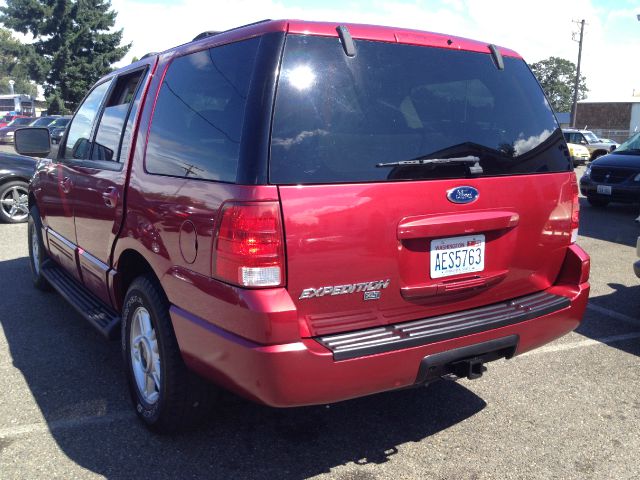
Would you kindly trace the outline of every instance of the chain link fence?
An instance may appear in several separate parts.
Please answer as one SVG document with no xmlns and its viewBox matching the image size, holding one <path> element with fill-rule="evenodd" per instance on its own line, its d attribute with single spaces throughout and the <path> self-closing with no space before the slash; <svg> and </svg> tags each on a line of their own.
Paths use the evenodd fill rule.
<svg viewBox="0 0 640 480">
<path fill-rule="evenodd" d="M 627 139 L 636 132 L 628 130 L 623 130 L 601 129 L 590 129 L 594 134 L 600 138 L 610 139 L 619 143 L 621 143 Z"/>
</svg>

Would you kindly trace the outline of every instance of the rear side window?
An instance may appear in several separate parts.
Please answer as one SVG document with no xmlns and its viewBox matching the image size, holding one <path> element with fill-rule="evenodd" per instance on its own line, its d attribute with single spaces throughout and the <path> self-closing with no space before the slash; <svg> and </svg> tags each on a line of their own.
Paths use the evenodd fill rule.
<svg viewBox="0 0 640 480">
<path fill-rule="evenodd" d="M 523 60 L 509 57 L 504 58 L 505 70 L 498 70 L 489 54 L 370 41 L 356 41 L 356 57 L 347 57 L 337 39 L 309 36 L 288 35 L 286 43 L 276 99 L 271 143 L 270 182 L 281 184 L 358 182 L 450 178 L 463 178 L 472 175 L 469 166 L 446 164 L 424 166 L 376 166 L 421 158 L 478 157 L 483 176 L 509 175 L 570 170 L 570 162 L 563 149 L 563 136 L 539 85 Z"/>
<path fill-rule="evenodd" d="M 235 183 L 246 101 L 260 38 L 248 40 L 213 48 L 177 58 L 170 64 L 157 100 L 146 153 L 146 171 L 155 174 L 230 182 Z"/>
</svg>

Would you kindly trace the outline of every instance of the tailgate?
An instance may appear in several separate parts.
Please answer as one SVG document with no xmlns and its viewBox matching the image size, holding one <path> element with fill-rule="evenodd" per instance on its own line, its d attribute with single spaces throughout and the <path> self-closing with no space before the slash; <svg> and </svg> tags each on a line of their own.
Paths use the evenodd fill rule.
<svg viewBox="0 0 640 480">
<path fill-rule="evenodd" d="M 499 302 L 548 288 L 556 279 L 570 241 L 572 197 L 571 172 L 472 179 L 332 185 L 279 186 L 286 238 L 288 290 L 296 305 L 307 335 L 314 336 L 359 329 L 433 316 Z M 447 197 L 447 191 L 460 186 L 474 187 L 479 193 L 478 200 L 467 204 L 454 204 Z"/>
</svg>

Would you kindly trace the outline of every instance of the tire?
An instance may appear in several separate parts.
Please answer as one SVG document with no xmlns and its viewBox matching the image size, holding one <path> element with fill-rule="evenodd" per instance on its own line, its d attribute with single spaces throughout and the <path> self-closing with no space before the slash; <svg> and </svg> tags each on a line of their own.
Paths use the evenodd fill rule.
<svg viewBox="0 0 640 480">
<path fill-rule="evenodd" d="M 588 201 L 591 206 L 599 208 L 603 208 L 607 206 L 610 202 L 610 200 L 592 196 L 587 196 Z"/>
<path fill-rule="evenodd" d="M 145 275 L 135 279 L 128 290 L 125 299 L 122 318 L 122 348 L 129 389 L 134 408 L 139 418 L 150 430 L 160 433 L 171 433 L 192 428 L 206 419 L 217 396 L 215 387 L 205 382 L 187 369 L 183 361 L 175 336 L 169 314 L 169 303 L 157 280 L 151 275 Z"/>
<path fill-rule="evenodd" d="M 28 221 L 29 262 L 33 285 L 40 290 L 45 291 L 50 291 L 51 287 L 49 283 L 42 274 L 42 266 L 48 257 L 45 249 L 42 237 L 42 230 L 40 216 L 37 206 L 33 206 L 29 212 Z"/>
<path fill-rule="evenodd" d="M 0 220 L 6 223 L 21 223 L 26 222 L 29 214 L 28 205 L 28 183 L 18 180 L 14 180 L 0 185 Z"/>
</svg>

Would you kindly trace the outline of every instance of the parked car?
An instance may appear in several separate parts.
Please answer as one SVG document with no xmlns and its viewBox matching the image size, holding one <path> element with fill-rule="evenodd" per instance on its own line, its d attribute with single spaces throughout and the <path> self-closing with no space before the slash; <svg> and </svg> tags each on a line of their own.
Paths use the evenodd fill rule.
<svg viewBox="0 0 640 480">
<path fill-rule="evenodd" d="M 5 115 L 2 117 L 0 117 L 0 128 L 5 127 L 11 123 L 14 120 L 18 118 L 31 118 L 21 115 L 15 115 L 11 114 L 9 115 Z"/>
<path fill-rule="evenodd" d="M 10 122 L 7 126 L 0 128 L 0 144 L 5 143 L 13 143 L 14 135 L 15 130 L 26 127 L 33 123 L 34 119 L 31 117 L 21 117 L 15 119 Z"/>
<path fill-rule="evenodd" d="M 0 221 L 7 223 L 18 223 L 27 221 L 28 209 L 28 186 L 30 179 L 34 173 L 37 162 L 35 158 L 13 154 L 0 152 Z"/>
<path fill-rule="evenodd" d="M 589 161 L 591 155 L 589 151 L 585 146 L 571 143 L 566 143 L 569 150 L 569 154 L 573 162 L 573 166 L 584 165 Z"/>
<path fill-rule="evenodd" d="M 619 143 L 607 138 L 599 138 L 600 142 L 603 143 L 616 146 L 616 149 L 619 145 Z"/>
<path fill-rule="evenodd" d="M 444 376 L 479 378 L 487 362 L 527 352 L 571 331 L 580 323 L 588 298 L 589 257 L 578 245 L 578 186 L 560 129 L 540 87 L 523 59 L 512 50 L 466 39 L 396 28 L 293 21 L 266 21 L 197 39 L 110 73 L 96 83 L 77 110 L 55 158 L 40 163 L 29 190 L 29 246 L 33 283 L 39 288 L 55 287 L 105 337 L 120 338 L 131 397 L 139 418 L 152 429 L 171 432 L 195 421 L 210 407 L 216 393 L 201 377 L 266 405 L 284 407 L 327 403 L 432 382 Z M 49 131 L 32 128 L 16 131 L 17 151 L 45 156 L 49 153 Z"/>
<path fill-rule="evenodd" d="M 72 116 L 64 116 L 66 117 L 61 117 L 47 127 L 50 133 L 51 139 L 52 144 L 59 144 L 60 141 L 66 130 L 66 126 L 68 125 L 71 120 Z"/>
<path fill-rule="evenodd" d="M 36 119 L 32 121 L 33 122 L 28 125 L 31 127 L 47 127 L 47 128 L 55 122 L 63 118 L 58 115 L 53 115 L 51 116 L 43 116 Z"/>
<path fill-rule="evenodd" d="M 56 117 L 53 122 L 49 123 L 46 127 L 49 131 L 50 133 L 54 130 L 60 128 L 64 129 L 70 122 L 72 118 L 72 116 L 62 116 L 60 117 Z"/>
<path fill-rule="evenodd" d="M 614 144 L 602 142 L 594 133 L 588 130 L 567 129 L 563 129 L 563 133 L 568 144 L 569 143 L 583 145 L 590 151 L 590 160 L 592 161 L 599 157 L 615 150 L 618 145 L 614 143 Z"/>
<path fill-rule="evenodd" d="M 580 190 L 592 206 L 603 207 L 613 201 L 627 203 L 637 203 L 640 199 L 640 132 L 620 145 L 614 152 L 599 158 L 589 166 L 580 180 Z"/>
</svg>

